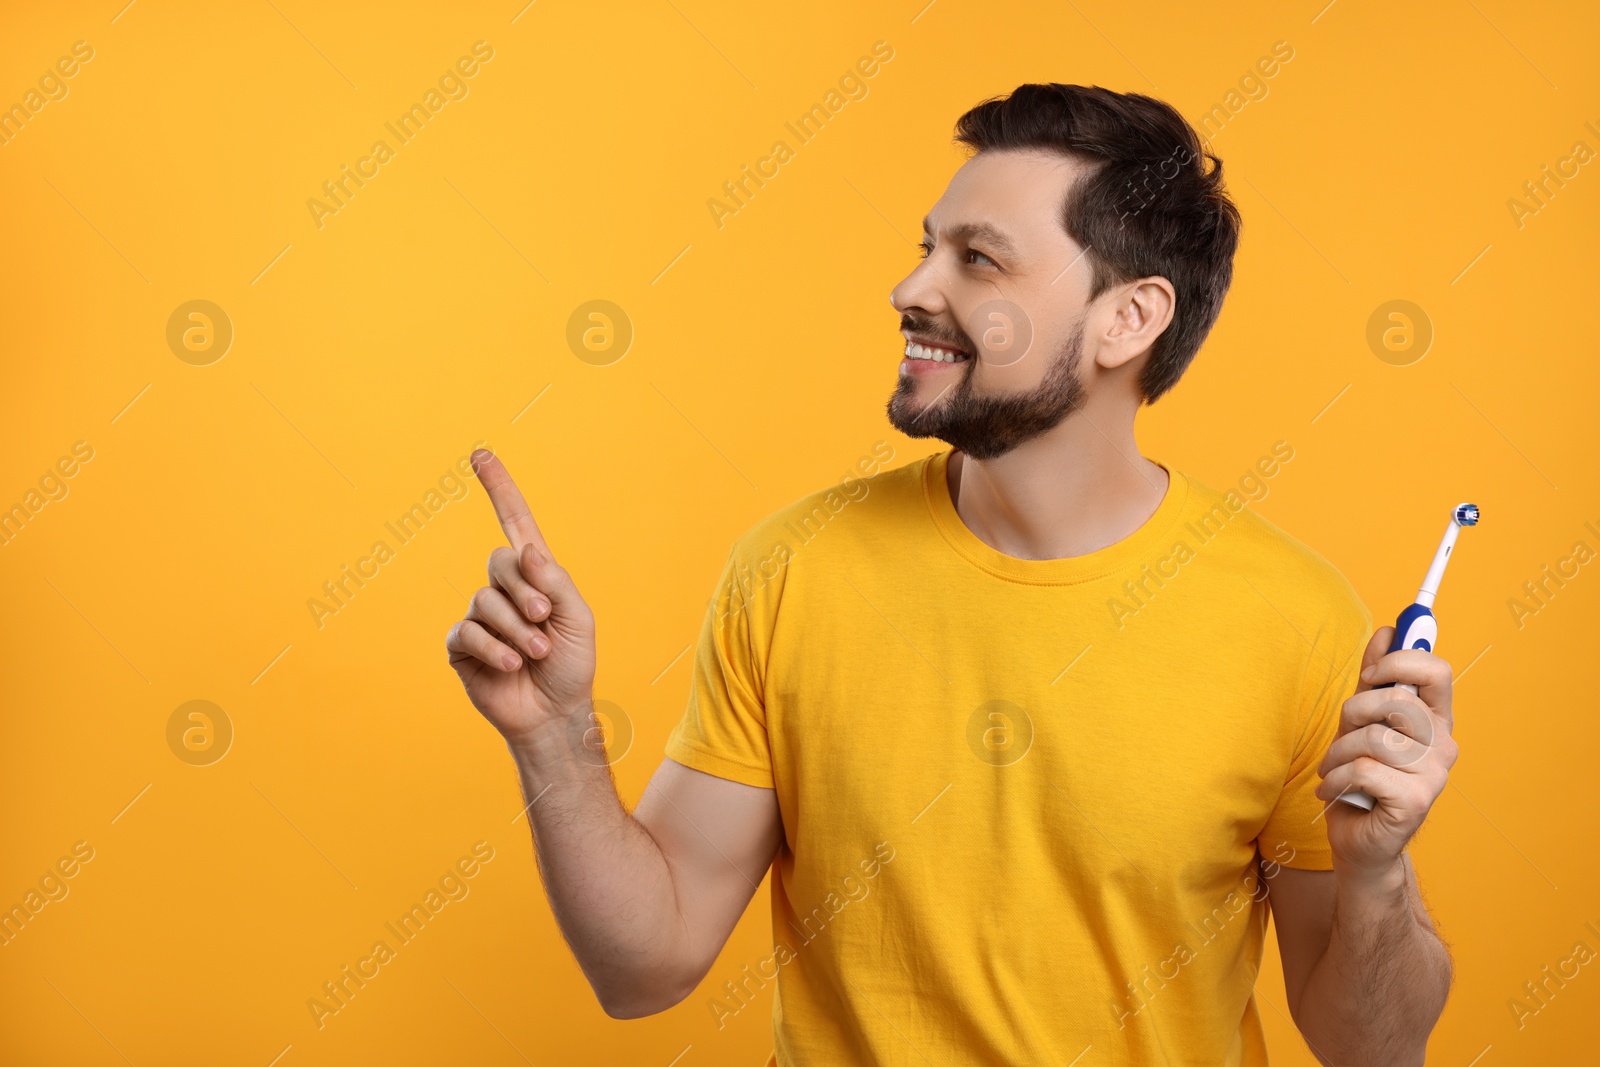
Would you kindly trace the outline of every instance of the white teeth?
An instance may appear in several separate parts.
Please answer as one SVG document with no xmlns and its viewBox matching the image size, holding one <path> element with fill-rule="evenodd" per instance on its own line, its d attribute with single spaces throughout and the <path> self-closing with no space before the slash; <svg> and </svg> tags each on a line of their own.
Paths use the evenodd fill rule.
<svg viewBox="0 0 1600 1067">
<path fill-rule="evenodd" d="M 947 350 L 929 347 L 908 340 L 904 354 L 907 358 L 928 360 L 938 362 L 957 362 L 965 359 L 966 357 Z"/>
</svg>

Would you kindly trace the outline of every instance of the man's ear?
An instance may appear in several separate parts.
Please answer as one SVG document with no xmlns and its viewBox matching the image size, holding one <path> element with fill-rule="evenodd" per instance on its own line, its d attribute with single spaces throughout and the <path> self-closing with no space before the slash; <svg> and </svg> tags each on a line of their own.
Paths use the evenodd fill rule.
<svg viewBox="0 0 1600 1067">
<path fill-rule="evenodd" d="M 1096 354 L 1096 363 L 1106 369 L 1114 369 L 1148 351 L 1171 322 L 1175 307 L 1175 292 L 1170 282 L 1163 277 L 1153 276 L 1132 281 L 1114 289 L 1108 295 L 1114 301 L 1109 305 L 1111 316 Z"/>
</svg>

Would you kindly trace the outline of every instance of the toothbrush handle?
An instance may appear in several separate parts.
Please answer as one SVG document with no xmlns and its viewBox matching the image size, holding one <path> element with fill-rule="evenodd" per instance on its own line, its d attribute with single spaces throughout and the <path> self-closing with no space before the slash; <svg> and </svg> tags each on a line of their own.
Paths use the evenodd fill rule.
<svg viewBox="0 0 1600 1067">
<path fill-rule="evenodd" d="M 1437 628 L 1436 619 L 1429 607 L 1414 602 L 1401 612 L 1395 624 L 1395 633 L 1388 652 L 1417 648 L 1431 652 L 1437 640 Z M 1375 805 L 1375 799 L 1361 790 L 1352 790 L 1340 795 L 1338 799 L 1357 808 L 1370 811 Z M 1415 695 L 1417 691 L 1414 685 L 1407 683 L 1387 683 L 1373 688 L 1397 687 Z"/>
</svg>

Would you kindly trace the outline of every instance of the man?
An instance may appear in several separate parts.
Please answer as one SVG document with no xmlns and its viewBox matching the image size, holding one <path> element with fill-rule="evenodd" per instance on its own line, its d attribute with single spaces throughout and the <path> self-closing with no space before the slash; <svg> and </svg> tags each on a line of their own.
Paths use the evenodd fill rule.
<svg viewBox="0 0 1600 1067">
<path fill-rule="evenodd" d="M 1023 86 L 962 116 L 956 136 L 974 151 L 925 220 L 924 259 L 892 292 L 906 346 L 888 417 L 903 433 L 945 441 L 950 449 L 854 483 L 846 509 L 835 490 L 812 494 L 759 523 L 735 543 L 700 635 L 690 702 L 636 811 L 624 811 L 604 761 L 588 749 L 595 621 L 498 459 L 483 451 L 473 459 L 512 545 L 490 555 L 490 581 L 446 642 L 472 702 L 504 734 L 520 772 L 544 882 L 557 920 L 606 1012 L 620 1019 L 675 1006 L 701 983 L 769 866 L 775 951 L 713 991 L 719 1020 L 773 979 L 775 1064 L 1264 1064 L 1266 1057 L 1254 985 L 1271 908 L 1294 1022 L 1324 1064 L 1418 1064 L 1448 992 L 1451 965 L 1421 902 L 1406 850 L 1453 764 L 1450 666 L 1425 651 L 1394 652 L 1347 581 L 1323 558 L 1225 495 L 1137 452 L 1133 416 L 1177 381 L 1214 322 L 1229 283 L 1240 218 L 1223 191 L 1220 166 L 1175 109 L 1145 96 L 1056 84 Z M 1257 468 L 1266 477 L 1294 453 L 1283 441 Z M 1335 800 L 1358 789 L 1377 799 L 1371 812 Z"/>
</svg>

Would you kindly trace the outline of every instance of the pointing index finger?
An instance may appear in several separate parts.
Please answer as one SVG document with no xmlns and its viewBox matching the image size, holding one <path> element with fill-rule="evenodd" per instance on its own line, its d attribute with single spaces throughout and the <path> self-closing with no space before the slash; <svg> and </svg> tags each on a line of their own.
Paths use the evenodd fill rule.
<svg viewBox="0 0 1600 1067">
<path fill-rule="evenodd" d="M 490 499 L 502 527 L 512 547 L 520 553 L 526 544 L 533 544 L 539 552 L 549 558 L 550 552 L 523 496 L 497 456 L 485 449 L 479 449 L 470 456 L 474 470 Z"/>
</svg>

